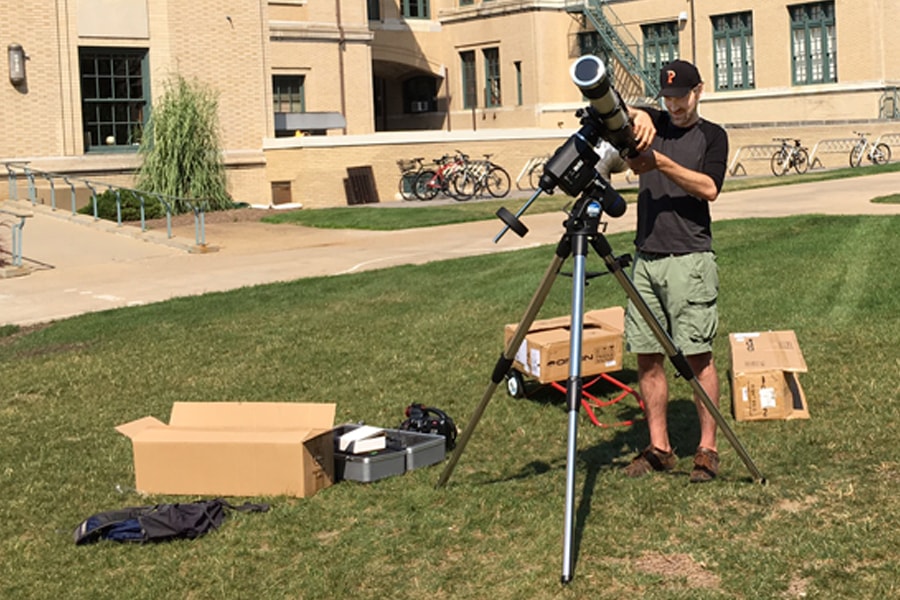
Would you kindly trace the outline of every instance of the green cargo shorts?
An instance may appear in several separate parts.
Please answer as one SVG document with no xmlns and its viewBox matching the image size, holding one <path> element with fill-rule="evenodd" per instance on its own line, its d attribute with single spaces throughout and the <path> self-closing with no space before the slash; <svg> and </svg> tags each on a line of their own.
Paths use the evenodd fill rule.
<svg viewBox="0 0 900 600">
<path fill-rule="evenodd" d="M 636 288 L 660 323 L 672 338 L 676 346 L 687 356 L 711 351 L 718 324 L 717 300 L 718 288 L 718 276 L 715 252 L 702 252 L 683 255 L 652 258 L 639 253 L 632 267 L 632 279 Z M 625 336 L 627 351 L 640 354 L 666 353 L 633 303 L 629 300 L 626 316 Z"/>
</svg>

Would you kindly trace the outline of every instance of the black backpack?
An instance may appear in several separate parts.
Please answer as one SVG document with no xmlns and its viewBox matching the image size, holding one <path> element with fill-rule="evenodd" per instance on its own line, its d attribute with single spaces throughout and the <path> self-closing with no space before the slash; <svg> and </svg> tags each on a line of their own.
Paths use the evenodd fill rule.
<svg viewBox="0 0 900 600">
<path fill-rule="evenodd" d="M 452 418 L 440 409 L 432 407 L 428 407 L 418 403 L 413 403 L 405 409 L 406 419 L 400 424 L 399 429 L 403 430 L 442 435 L 446 438 L 446 450 L 452 450 L 455 445 L 457 434 L 457 428 Z"/>
<path fill-rule="evenodd" d="M 219 497 L 213 500 L 174 504 L 162 504 L 151 506 L 132 507 L 99 513 L 93 515 L 81 523 L 74 532 L 74 539 L 76 546 L 91 543 L 104 539 L 120 542 L 131 542 L 142 543 L 166 541 L 176 539 L 194 539 L 220 526 L 224 521 L 227 514 L 226 509 L 250 512 L 264 512 L 268 510 L 268 505 L 246 503 L 240 506 L 234 506 Z"/>
</svg>

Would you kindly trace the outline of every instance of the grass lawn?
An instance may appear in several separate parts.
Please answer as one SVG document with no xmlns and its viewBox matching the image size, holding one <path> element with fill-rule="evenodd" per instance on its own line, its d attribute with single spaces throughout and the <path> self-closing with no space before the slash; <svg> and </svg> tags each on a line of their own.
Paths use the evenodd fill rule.
<svg viewBox="0 0 900 600">
<path fill-rule="evenodd" d="M 894 453 L 900 382 L 900 254 L 891 251 L 900 236 L 900 217 L 803 217 L 719 222 L 715 230 L 721 281 L 721 334 L 715 346 L 723 387 L 722 410 L 730 423 L 727 332 L 790 328 L 796 332 L 810 369 L 801 379 L 809 400 L 811 420 L 733 424 L 734 430 L 770 484 L 756 485 L 726 439 L 719 440 L 723 463 L 719 481 L 696 487 L 686 481 L 698 435 L 689 386 L 676 381 L 670 406 L 671 430 L 680 460 L 676 473 L 629 480 L 619 470 L 646 441 L 646 426 L 597 429 L 582 415 L 578 434 L 575 581 L 560 585 L 567 433 L 563 395 L 544 387 L 523 400 L 497 391 L 446 488 L 435 489 L 442 464 L 369 484 L 342 482 L 310 498 L 252 498 L 272 505 L 268 514 L 234 514 L 219 531 L 198 540 L 147 546 L 100 545 L 74 547 L 71 530 L 92 513 L 128 506 L 195 499 L 140 496 L 133 488 L 131 444 L 113 426 L 149 414 L 166 421 L 174 401 L 297 401 L 337 403 L 338 421 L 397 426 L 408 403 L 416 401 L 444 409 L 463 427 L 480 399 L 501 349 L 504 324 L 518 321 L 553 255 L 551 247 L 269 285 L 81 316 L 32 330 L 0 330 L 0 438 L 3 448 L 0 488 L 0 598 L 313 598 L 678 599 L 887 598 L 900 596 L 898 545 L 900 541 L 900 461 Z M 587 309 L 625 304 L 624 293 L 610 277 L 593 279 L 586 291 Z M 560 277 L 538 318 L 569 314 L 571 283 Z M 628 400 L 600 413 L 606 421 L 635 416 L 637 406 Z M 615 250 L 629 252 L 632 234 L 609 236 Z M 635 384 L 634 357 L 627 355 L 621 380 Z M 592 255 L 588 268 L 602 268 Z"/>
</svg>

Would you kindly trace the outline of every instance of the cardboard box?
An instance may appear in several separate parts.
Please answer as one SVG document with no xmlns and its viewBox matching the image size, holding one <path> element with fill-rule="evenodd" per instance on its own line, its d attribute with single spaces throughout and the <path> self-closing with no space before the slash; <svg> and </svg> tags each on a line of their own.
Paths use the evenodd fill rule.
<svg viewBox="0 0 900 600">
<path fill-rule="evenodd" d="M 732 374 L 732 408 L 735 419 L 739 421 L 803 419 L 810 418 L 805 395 L 798 378 L 799 373 L 807 372 L 807 367 L 794 331 L 768 331 L 766 332 L 738 333 L 730 334 Z"/>
<path fill-rule="evenodd" d="M 514 358 L 514 367 L 523 373 L 532 376 L 542 383 L 566 380 L 569 375 L 571 316 L 534 321 Z M 581 376 L 588 376 L 621 370 L 622 364 L 624 321 L 624 307 L 612 307 L 605 309 L 589 311 L 584 314 L 582 338 L 582 359 Z M 505 329 L 505 348 L 509 344 L 519 324 L 508 324 Z"/>
<path fill-rule="evenodd" d="M 286 495 L 298 497 L 310 496 L 334 482 L 334 444 L 332 431 L 335 414 L 335 404 L 209 402 L 205 403 L 175 402 L 168 425 L 150 416 L 117 426 L 116 430 L 132 440 L 136 487 L 141 492 L 155 494 L 234 496 Z"/>
</svg>

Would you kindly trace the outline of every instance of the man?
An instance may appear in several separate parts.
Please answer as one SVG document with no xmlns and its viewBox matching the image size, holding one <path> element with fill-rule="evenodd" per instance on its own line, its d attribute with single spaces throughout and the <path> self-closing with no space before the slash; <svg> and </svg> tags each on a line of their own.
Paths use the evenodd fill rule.
<svg viewBox="0 0 900 600">
<path fill-rule="evenodd" d="M 676 60 L 664 66 L 660 74 L 661 92 L 667 111 L 650 108 L 630 109 L 640 154 L 628 160 L 631 170 L 640 177 L 635 258 L 632 271 L 635 286 L 685 356 L 692 371 L 714 405 L 718 406 L 719 381 L 711 350 L 718 323 L 717 309 L 718 275 L 712 243 L 709 203 L 717 199 L 727 170 L 728 140 L 724 129 L 700 117 L 697 109 L 703 86 L 698 69 L 688 61 Z M 673 470 L 677 460 L 668 436 L 667 419 L 668 389 L 663 348 L 631 302 L 626 316 L 627 349 L 637 354 L 639 386 L 644 402 L 651 443 L 624 469 L 627 475 L 637 477 L 653 471 Z M 694 397 L 700 424 L 700 440 L 689 481 L 703 482 L 715 479 L 719 468 L 715 420 L 698 397 Z"/>
</svg>

